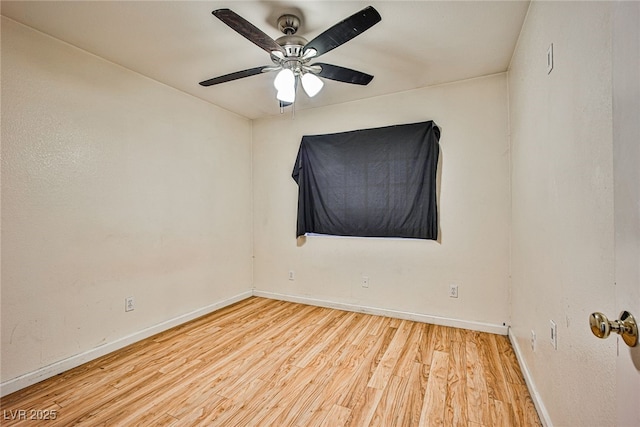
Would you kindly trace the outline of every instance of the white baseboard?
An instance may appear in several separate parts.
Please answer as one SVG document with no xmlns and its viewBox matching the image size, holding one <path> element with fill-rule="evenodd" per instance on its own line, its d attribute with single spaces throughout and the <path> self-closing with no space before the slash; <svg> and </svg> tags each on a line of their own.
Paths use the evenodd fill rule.
<svg viewBox="0 0 640 427">
<path fill-rule="evenodd" d="M 257 290 L 254 289 L 253 294 L 254 296 L 299 303 L 323 307 L 383 316 L 426 323 L 441 325 L 503 335 L 507 335 L 508 331 L 508 326 L 462 320 L 430 315 L 402 311 L 337 302 L 306 297 L 282 294 Z"/>
<path fill-rule="evenodd" d="M 511 329 L 509 329 L 508 336 L 513 348 L 528 389 L 530 393 L 532 400 L 540 418 L 540 420 L 544 427 L 553 427 L 549 414 L 538 392 L 530 372 L 524 360 L 524 358 L 517 340 L 513 334 Z"/>
<path fill-rule="evenodd" d="M 97 358 L 164 331 L 222 308 L 252 296 L 252 291 L 250 290 L 234 296 L 217 302 L 183 315 L 173 318 L 119 339 L 115 341 L 101 345 L 95 348 L 48 365 L 33 372 L 28 373 L 7 381 L 0 384 L 0 396 L 4 396 L 31 385 L 81 365 Z"/>
</svg>

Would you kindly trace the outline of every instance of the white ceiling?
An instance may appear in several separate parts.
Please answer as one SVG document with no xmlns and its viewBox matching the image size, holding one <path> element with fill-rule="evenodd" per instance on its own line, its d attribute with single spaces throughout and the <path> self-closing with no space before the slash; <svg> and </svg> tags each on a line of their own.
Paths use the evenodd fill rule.
<svg viewBox="0 0 640 427">
<path fill-rule="evenodd" d="M 326 80 L 322 93 L 311 99 L 300 93 L 295 105 L 297 110 L 340 103 L 506 71 L 528 8 L 529 1 L 375 1 L 371 2 L 349 1 L 82 1 L 3 1 L 0 8 L 3 15 L 172 87 L 252 119 L 279 114 L 273 83 L 274 72 L 203 88 L 197 82 L 227 73 L 270 64 L 269 54 L 242 37 L 211 14 L 214 9 L 230 8 L 276 40 L 281 34 L 276 26 L 276 19 L 284 13 L 294 12 L 303 20 L 298 34 L 309 40 L 336 23 L 369 5 L 375 6 L 383 20 L 361 35 L 321 57 L 319 61 L 359 70 L 376 76 L 367 87 Z"/>
</svg>

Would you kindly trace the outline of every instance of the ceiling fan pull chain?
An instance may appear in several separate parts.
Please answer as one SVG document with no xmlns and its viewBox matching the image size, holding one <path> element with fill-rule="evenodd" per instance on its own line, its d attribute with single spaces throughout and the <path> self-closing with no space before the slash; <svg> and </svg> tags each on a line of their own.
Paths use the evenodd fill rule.
<svg viewBox="0 0 640 427">
<path fill-rule="evenodd" d="M 295 113 L 296 109 L 295 107 L 296 105 L 295 100 L 292 104 L 291 113 L 291 119 L 294 120 L 295 118 Z"/>
</svg>

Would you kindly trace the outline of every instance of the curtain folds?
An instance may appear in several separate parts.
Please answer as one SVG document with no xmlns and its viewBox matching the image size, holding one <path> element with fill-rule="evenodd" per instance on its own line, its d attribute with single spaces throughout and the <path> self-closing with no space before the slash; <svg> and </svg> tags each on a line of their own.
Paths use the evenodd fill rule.
<svg viewBox="0 0 640 427">
<path fill-rule="evenodd" d="M 436 240 L 438 232 L 438 216 L 436 202 L 436 178 L 439 149 L 440 130 L 433 121 L 322 135 L 303 136 L 292 175 L 299 187 L 298 202 L 297 236 L 309 233 L 346 236 L 415 238 Z"/>
</svg>

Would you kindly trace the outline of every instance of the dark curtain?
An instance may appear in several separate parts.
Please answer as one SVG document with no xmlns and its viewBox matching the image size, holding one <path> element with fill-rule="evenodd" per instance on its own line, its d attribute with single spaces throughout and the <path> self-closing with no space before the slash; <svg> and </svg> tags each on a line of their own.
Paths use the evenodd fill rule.
<svg viewBox="0 0 640 427">
<path fill-rule="evenodd" d="M 297 236 L 312 233 L 347 236 L 437 239 L 438 224 L 436 200 L 436 172 L 438 160 L 440 131 L 433 121 L 323 135 L 303 136 L 292 175 L 299 187 L 298 202 Z"/>
</svg>

